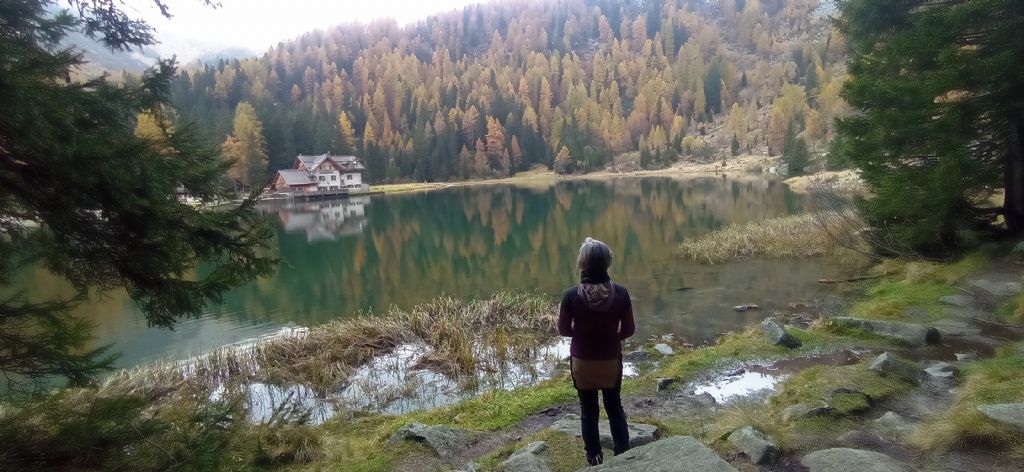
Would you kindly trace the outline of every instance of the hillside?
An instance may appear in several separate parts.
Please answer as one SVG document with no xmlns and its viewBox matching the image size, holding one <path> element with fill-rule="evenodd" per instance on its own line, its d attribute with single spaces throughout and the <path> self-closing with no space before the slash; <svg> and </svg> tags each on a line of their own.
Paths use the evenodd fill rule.
<svg viewBox="0 0 1024 472">
<path fill-rule="evenodd" d="M 656 0 L 625 2 L 606 0 L 512 0 L 472 6 L 400 28 L 394 21 L 343 25 L 280 44 L 257 58 L 227 61 L 184 72 L 174 86 L 180 121 L 196 121 L 213 144 L 220 145 L 232 128 L 232 117 L 239 102 L 250 102 L 263 126 L 271 171 L 289 166 L 296 153 L 355 153 L 366 158 L 371 180 L 449 180 L 507 175 L 540 163 L 564 170 L 591 171 L 605 166 L 615 154 L 639 150 L 643 167 L 658 167 L 680 159 L 710 159 L 743 152 L 777 155 L 800 137 L 811 150 L 821 149 L 832 135 L 831 120 L 845 109 L 839 95 L 845 57 L 844 41 L 833 33 L 826 14 L 832 8 L 815 0 Z"/>
</svg>

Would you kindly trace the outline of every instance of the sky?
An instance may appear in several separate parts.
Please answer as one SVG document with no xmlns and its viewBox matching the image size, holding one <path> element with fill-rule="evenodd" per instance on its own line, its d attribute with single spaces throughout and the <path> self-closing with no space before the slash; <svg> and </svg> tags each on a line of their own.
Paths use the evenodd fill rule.
<svg viewBox="0 0 1024 472">
<path fill-rule="evenodd" d="M 260 54 L 279 42 L 300 36 L 304 32 L 355 21 L 364 22 L 382 18 L 394 18 L 402 25 L 424 18 L 432 14 L 457 9 L 471 3 L 479 3 L 483 0 L 220 0 L 221 6 L 215 9 L 206 6 L 199 0 L 168 0 L 173 19 L 164 19 L 150 0 L 125 0 L 125 10 L 130 16 L 143 18 L 157 30 L 157 37 L 163 44 L 154 48 L 164 56 L 175 54 L 186 61 L 203 53 L 232 48 L 244 48 Z"/>
</svg>

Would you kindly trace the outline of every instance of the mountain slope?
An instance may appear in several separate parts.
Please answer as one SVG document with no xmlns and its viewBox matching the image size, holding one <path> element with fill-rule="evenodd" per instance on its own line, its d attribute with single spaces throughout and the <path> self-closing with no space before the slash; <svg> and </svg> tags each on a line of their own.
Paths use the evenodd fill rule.
<svg viewBox="0 0 1024 472">
<path fill-rule="evenodd" d="M 296 153 L 358 153 L 366 158 L 371 179 L 441 180 L 506 175 L 536 163 L 554 165 L 561 170 L 594 170 L 607 164 L 615 154 L 640 150 L 644 167 L 655 167 L 680 159 L 709 159 L 735 152 L 781 153 L 786 144 L 801 138 L 811 149 L 820 148 L 831 135 L 831 120 L 845 108 L 838 95 L 843 74 L 844 46 L 832 30 L 817 0 L 653 0 L 625 3 L 608 0 L 511 0 L 469 7 L 401 28 L 392 21 L 347 25 L 310 33 L 272 49 L 261 57 L 219 63 L 184 73 L 174 89 L 182 121 L 197 121 L 216 145 L 225 139 L 234 109 L 241 100 L 252 103 L 264 125 L 272 170 L 288 166 Z M 351 125 L 353 140 L 340 131 L 342 121 Z"/>
</svg>

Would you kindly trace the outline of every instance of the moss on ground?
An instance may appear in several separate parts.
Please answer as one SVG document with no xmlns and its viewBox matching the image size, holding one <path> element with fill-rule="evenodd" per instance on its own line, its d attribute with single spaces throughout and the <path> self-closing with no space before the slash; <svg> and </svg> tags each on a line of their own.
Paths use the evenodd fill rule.
<svg viewBox="0 0 1024 472">
<path fill-rule="evenodd" d="M 485 472 L 498 470 L 501 463 L 516 451 L 535 441 L 543 441 L 548 445 L 542 455 L 548 460 L 553 472 L 567 472 L 576 471 L 586 467 L 586 463 L 582 439 L 559 432 L 548 430 L 543 430 L 525 437 L 519 441 L 507 444 L 488 454 L 477 462 L 478 470 Z M 605 456 L 611 457 L 611 450 L 605 450 Z"/>
<path fill-rule="evenodd" d="M 964 277 L 978 270 L 987 263 L 987 257 L 980 253 L 972 253 L 953 263 L 919 262 L 911 262 L 895 260 L 887 260 L 877 266 L 874 270 L 887 275 L 869 286 L 865 298 L 854 304 L 849 311 L 852 316 L 871 319 L 914 320 L 921 321 L 919 314 L 924 314 L 927 320 L 935 320 L 942 317 L 942 305 L 937 301 L 943 296 L 961 293 L 954 285 Z M 911 317 L 906 311 L 913 307 L 918 313 Z"/>
<path fill-rule="evenodd" d="M 999 314 L 1007 321 L 1013 323 L 1024 323 L 1024 293 L 1020 293 L 1011 299 L 999 310 Z"/>
<path fill-rule="evenodd" d="M 911 442 L 924 450 L 941 451 L 962 446 L 977 445 L 1007 449 L 1019 458 L 1024 460 L 1024 433 L 991 420 L 977 410 L 978 405 L 1024 402 L 1024 349 L 1024 345 L 1016 344 L 1002 347 L 995 357 L 965 364 L 962 369 L 964 380 L 951 407 L 941 414 L 920 426 L 911 437 Z"/>
</svg>

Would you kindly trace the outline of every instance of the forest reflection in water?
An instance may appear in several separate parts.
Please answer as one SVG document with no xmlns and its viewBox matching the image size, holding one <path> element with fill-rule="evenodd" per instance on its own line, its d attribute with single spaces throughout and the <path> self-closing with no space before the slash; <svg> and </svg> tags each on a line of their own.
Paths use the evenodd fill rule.
<svg viewBox="0 0 1024 472">
<path fill-rule="evenodd" d="M 607 242 L 615 253 L 612 278 L 631 290 L 640 336 L 670 333 L 696 344 L 766 315 L 762 312 L 737 313 L 730 307 L 753 302 L 767 308 L 823 295 L 816 281 L 842 270 L 821 259 L 790 261 L 750 261 L 706 266 L 683 262 L 672 253 L 678 242 L 725 225 L 802 212 L 803 200 L 779 182 L 757 176 L 713 176 L 682 178 L 653 177 L 563 181 L 528 185 L 485 185 L 456 187 L 431 192 L 355 198 L 338 201 L 260 205 L 261 211 L 278 224 L 276 243 L 284 262 L 275 275 L 233 291 L 204 317 L 182 321 L 174 332 L 147 327 L 135 305 L 118 292 L 81 309 L 97 322 L 96 345 L 115 343 L 114 350 L 124 352 L 119 364 L 125 366 L 162 358 L 180 359 L 228 343 L 274 331 L 286 325 L 312 325 L 364 311 L 382 311 L 393 305 L 408 307 L 440 295 L 464 297 L 485 296 L 502 289 L 538 290 L 555 297 L 576 281 L 575 264 L 577 246 L 588 235 Z M 31 273 L 37 293 L 57 284 L 40 269 Z"/>
</svg>

